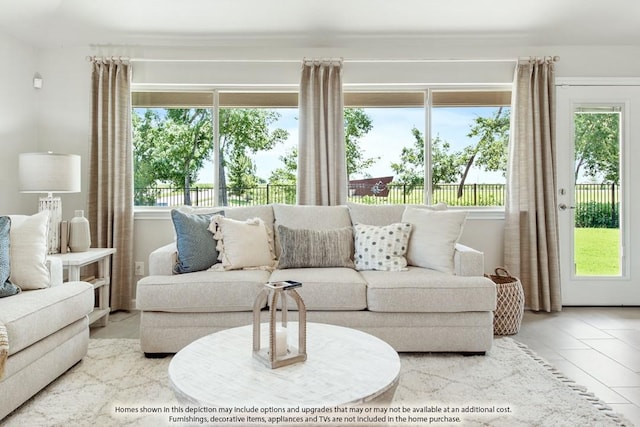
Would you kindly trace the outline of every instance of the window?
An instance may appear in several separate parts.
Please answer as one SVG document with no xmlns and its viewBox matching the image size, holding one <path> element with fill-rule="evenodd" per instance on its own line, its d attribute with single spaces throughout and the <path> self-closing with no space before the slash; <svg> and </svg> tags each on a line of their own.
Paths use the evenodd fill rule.
<svg viewBox="0 0 640 427">
<path fill-rule="evenodd" d="M 132 117 L 134 138 L 135 202 L 137 206 L 172 206 L 185 204 L 198 206 L 258 204 L 295 202 L 295 180 L 287 179 L 295 174 L 295 168 L 292 172 L 286 168 L 295 152 L 297 131 L 297 93 L 253 93 L 225 92 L 219 93 L 219 109 L 213 108 L 214 94 L 210 92 L 193 93 L 175 92 L 134 92 Z M 218 144 L 214 143 L 214 133 L 218 134 Z M 215 156 L 217 148 L 220 154 Z"/>
<path fill-rule="evenodd" d="M 298 113 L 296 92 L 220 91 L 216 92 L 134 92 L 132 117 L 134 130 L 135 188 L 136 206 L 172 206 L 186 204 L 203 206 L 278 203 L 296 203 L 296 189 Z M 510 92 L 464 91 L 389 91 L 385 92 L 345 92 L 345 130 L 350 200 L 365 203 L 426 203 L 445 202 L 450 205 L 479 206 L 503 205 L 509 118 Z M 425 147 L 430 147 L 429 155 L 425 156 Z"/>
<path fill-rule="evenodd" d="M 431 91 L 430 128 L 431 141 L 425 141 L 426 117 L 425 100 L 429 96 L 423 92 L 345 93 L 345 116 L 349 117 L 354 105 L 358 106 L 356 110 L 370 120 L 370 127 L 361 135 L 356 148 L 359 152 L 358 162 L 362 167 L 352 168 L 349 175 L 352 200 L 368 203 L 431 203 L 444 202 L 451 206 L 503 206 L 506 168 L 511 93 L 507 91 Z M 430 156 L 425 156 L 425 147 L 431 147 Z"/>
<path fill-rule="evenodd" d="M 510 120 L 510 101 L 511 93 L 507 91 L 490 92 L 484 91 L 433 91 L 432 95 L 431 126 L 432 182 L 432 202 L 444 202 L 452 206 L 504 206 L 504 195 L 505 189 Z"/>
</svg>

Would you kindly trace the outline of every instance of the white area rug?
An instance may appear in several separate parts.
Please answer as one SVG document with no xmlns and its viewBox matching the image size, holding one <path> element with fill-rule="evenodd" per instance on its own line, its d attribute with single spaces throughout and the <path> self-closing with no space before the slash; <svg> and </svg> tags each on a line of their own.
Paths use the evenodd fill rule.
<svg viewBox="0 0 640 427">
<path fill-rule="evenodd" d="M 493 349 L 485 356 L 465 357 L 458 355 L 418 354 L 402 354 L 401 379 L 391 406 L 396 412 L 389 412 L 381 418 L 388 423 L 363 422 L 364 425 L 433 426 L 625 426 L 632 425 L 610 411 L 607 407 L 558 373 L 524 346 L 508 338 L 495 339 Z M 95 339 L 90 341 L 89 352 L 82 362 L 46 388 L 0 423 L 3 427 L 22 426 L 159 426 L 198 425 L 250 425 L 246 423 L 201 423 L 195 419 L 208 415 L 191 413 L 193 424 L 176 421 L 174 407 L 180 407 L 168 385 L 167 370 L 170 359 L 146 359 L 140 351 L 137 340 L 115 339 Z M 155 409 L 164 413 L 148 412 Z"/>
</svg>

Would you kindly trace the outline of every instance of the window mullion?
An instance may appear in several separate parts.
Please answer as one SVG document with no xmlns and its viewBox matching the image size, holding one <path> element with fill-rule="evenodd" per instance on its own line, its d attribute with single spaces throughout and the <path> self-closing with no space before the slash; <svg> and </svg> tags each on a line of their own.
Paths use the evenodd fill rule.
<svg viewBox="0 0 640 427">
<path fill-rule="evenodd" d="M 424 111 L 425 113 L 424 146 L 424 198 L 425 204 L 431 204 L 432 196 L 432 154 L 431 131 L 431 116 L 432 96 L 431 89 L 426 89 L 424 93 Z"/>
<path fill-rule="evenodd" d="M 219 134 L 220 130 L 219 125 L 220 120 L 219 113 L 219 91 L 214 89 L 213 94 L 212 116 L 213 142 L 214 149 L 213 150 L 213 170 L 214 176 L 213 195 L 215 206 L 220 204 L 220 161 L 221 152 L 220 154 L 220 145 Z"/>
</svg>

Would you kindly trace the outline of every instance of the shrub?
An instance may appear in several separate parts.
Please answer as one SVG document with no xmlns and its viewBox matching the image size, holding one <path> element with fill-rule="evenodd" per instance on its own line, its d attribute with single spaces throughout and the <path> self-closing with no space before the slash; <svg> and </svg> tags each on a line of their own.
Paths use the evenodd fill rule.
<svg viewBox="0 0 640 427">
<path fill-rule="evenodd" d="M 577 203 L 575 215 L 575 228 L 619 228 L 619 203 L 613 204 L 609 203 L 591 202 Z"/>
</svg>

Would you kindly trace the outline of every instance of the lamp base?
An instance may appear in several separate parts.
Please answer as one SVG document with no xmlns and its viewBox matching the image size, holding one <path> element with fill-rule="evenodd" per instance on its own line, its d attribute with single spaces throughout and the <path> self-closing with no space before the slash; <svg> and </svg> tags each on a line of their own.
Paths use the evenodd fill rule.
<svg viewBox="0 0 640 427">
<path fill-rule="evenodd" d="M 45 211 L 49 211 L 48 247 L 48 254 L 55 254 L 60 252 L 60 227 L 62 220 L 62 211 L 61 198 L 49 196 L 39 198 L 39 212 Z"/>
</svg>

